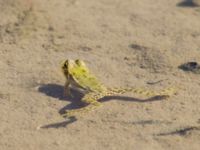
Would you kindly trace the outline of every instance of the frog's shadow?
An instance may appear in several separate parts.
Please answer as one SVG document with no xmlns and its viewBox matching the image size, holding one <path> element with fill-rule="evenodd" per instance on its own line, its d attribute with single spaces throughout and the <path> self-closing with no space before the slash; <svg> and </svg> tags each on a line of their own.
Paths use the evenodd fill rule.
<svg viewBox="0 0 200 150">
<path fill-rule="evenodd" d="M 73 97 L 68 96 L 64 96 L 64 90 L 63 86 L 56 84 L 44 84 L 40 86 L 38 90 L 39 92 L 43 93 L 48 96 L 52 97 L 58 100 L 64 101 L 68 101 L 71 103 L 69 104 L 68 105 L 64 107 L 59 110 L 59 113 L 62 114 L 66 111 L 65 110 L 71 109 L 75 109 L 80 108 L 82 104 L 81 103 L 80 98 L 81 100 L 84 95 L 83 94 L 75 90 L 71 90 L 71 95 L 72 93 Z"/>
<path fill-rule="evenodd" d="M 38 91 L 47 95 L 48 96 L 53 97 L 59 100 L 64 101 L 70 101 L 71 103 L 65 106 L 59 110 L 60 115 L 61 114 L 64 114 L 66 110 L 75 109 L 77 109 L 83 107 L 84 105 L 81 101 L 81 100 L 83 97 L 85 95 L 75 90 L 71 90 L 73 97 L 65 97 L 63 96 L 64 90 L 63 86 L 56 84 L 44 84 L 39 87 Z M 106 96 L 98 100 L 100 102 L 105 102 L 113 99 L 118 100 L 128 101 L 142 103 L 157 101 L 163 100 L 166 96 L 156 96 L 145 99 L 140 99 L 132 97 L 124 96 L 120 96 L 116 95 L 118 96 Z"/>
<path fill-rule="evenodd" d="M 83 97 L 85 95 L 75 90 L 71 90 L 73 97 L 74 98 L 69 97 L 65 97 L 63 96 L 64 90 L 63 86 L 56 84 L 44 84 L 46 85 L 41 85 L 38 90 L 40 92 L 46 94 L 46 95 L 57 99 L 63 101 L 70 101 L 71 103 L 65 106 L 59 110 L 59 112 L 61 115 L 65 113 L 66 110 L 75 109 L 76 109 L 80 108 L 84 106 L 82 102 L 80 101 Z M 112 99 L 128 101 L 137 102 L 141 103 L 148 102 L 159 101 L 165 98 L 165 96 L 156 96 L 146 99 L 139 99 L 131 97 L 123 96 L 106 96 L 98 100 L 100 102 L 104 102 L 108 101 Z M 73 123 L 73 122 L 77 121 L 77 118 L 75 117 L 69 117 L 68 120 L 56 123 L 49 124 L 39 127 L 42 128 L 56 128 L 65 127 L 69 124 Z"/>
</svg>

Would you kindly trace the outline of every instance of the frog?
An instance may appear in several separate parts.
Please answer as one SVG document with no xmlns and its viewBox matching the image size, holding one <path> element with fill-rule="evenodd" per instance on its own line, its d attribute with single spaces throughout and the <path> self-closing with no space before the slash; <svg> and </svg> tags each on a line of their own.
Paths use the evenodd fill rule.
<svg viewBox="0 0 200 150">
<path fill-rule="evenodd" d="M 66 59 L 66 60 L 62 62 L 61 68 L 64 75 L 66 79 L 66 81 L 64 85 L 64 96 L 73 96 L 71 92 L 72 87 L 73 88 L 81 90 L 84 94 L 83 98 L 81 100 L 85 105 L 84 107 L 72 110 L 68 110 L 61 116 L 66 117 L 73 117 L 82 114 L 86 113 L 93 110 L 102 105 L 98 100 L 106 96 L 109 96 L 123 94 L 127 92 L 131 92 L 143 95 L 150 97 L 157 96 L 162 96 L 163 98 L 167 98 L 172 95 L 173 95 L 178 91 L 174 88 L 167 88 L 158 92 L 153 91 L 142 88 L 128 87 L 124 88 L 118 87 L 111 88 L 107 87 L 99 80 L 97 78 L 89 69 L 84 61 L 80 59 Z"/>
<path fill-rule="evenodd" d="M 72 94 L 70 92 L 70 87 L 75 88 L 82 89 L 85 93 L 94 92 L 98 92 L 103 93 L 107 91 L 107 88 L 91 73 L 90 72 L 84 61 L 83 61 L 79 59 L 73 60 L 68 59 L 63 63 L 62 68 L 63 73 L 66 78 L 66 81 L 64 87 L 64 96 L 72 96 Z"/>
</svg>

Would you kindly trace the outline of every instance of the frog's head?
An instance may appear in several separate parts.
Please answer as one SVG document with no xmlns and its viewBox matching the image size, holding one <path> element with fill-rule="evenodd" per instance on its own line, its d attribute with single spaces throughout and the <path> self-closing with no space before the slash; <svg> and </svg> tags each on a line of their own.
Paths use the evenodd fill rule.
<svg viewBox="0 0 200 150">
<path fill-rule="evenodd" d="M 79 59 L 74 60 L 70 59 L 66 59 L 68 60 L 63 61 L 61 65 L 61 68 L 63 72 L 65 75 L 69 75 L 70 74 L 72 70 L 76 68 L 76 69 L 81 68 L 86 68 L 86 66 L 84 62 L 85 61 L 83 61 Z"/>
<path fill-rule="evenodd" d="M 79 59 L 74 60 L 70 59 L 65 59 L 67 60 L 62 61 L 61 66 L 63 70 L 67 69 L 67 71 L 69 67 L 73 67 L 71 68 L 81 66 L 86 66 L 84 62 L 85 61 L 83 61 Z"/>
</svg>

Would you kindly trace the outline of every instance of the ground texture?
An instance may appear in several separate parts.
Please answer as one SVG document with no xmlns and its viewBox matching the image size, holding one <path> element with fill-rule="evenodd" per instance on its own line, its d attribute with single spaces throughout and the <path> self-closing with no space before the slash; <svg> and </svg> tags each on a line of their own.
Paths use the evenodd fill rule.
<svg viewBox="0 0 200 150">
<path fill-rule="evenodd" d="M 188 61 L 200 61 L 200 8 L 177 0 L 60 0 L 0 0 L 0 103 L 0 150 L 7 150 L 81 150 L 100 150 L 104 149 L 113 150 L 174 150 L 178 149 L 185 150 L 198 150 L 200 146 L 200 80 L 200 75 L 182 71 L 178 69 L 179 65 Z M 72 100 L 62 97 L 64 80 L 59 67 L 62 60 L 70 58 L 74 59 L 79 58 L 84 60 L 95 75 L 108 87 L 125 86 L 145 87 L 154 90 L 158 90 L 170 86 L 176 86 L 181 87 L 177 94 L 165 100 L 149 101 L 130 93 L 121 97 L 105 101 L 102 107 L 76 120 L 66 120 L 60 116 L 60 112 L 77 107 L 79 98 Z M 47 125 L 46 128 L 38 130 L 38 126 Z"/>
</svg>

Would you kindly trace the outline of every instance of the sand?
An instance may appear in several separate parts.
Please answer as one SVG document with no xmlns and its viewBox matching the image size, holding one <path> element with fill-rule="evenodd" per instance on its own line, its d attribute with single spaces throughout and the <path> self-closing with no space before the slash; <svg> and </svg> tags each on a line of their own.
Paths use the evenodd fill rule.
<svg viewBox="0 0 200 150">
<path fill-rule="evenodd" d="M 190 61 L 200 62 L 200 8 L 178 0 L 61 0 L 0 0 L 0 99 L 0 150 L 7 150 L 100 150 L 104 149 L 113 150 L 174 150 L 178 149 L 185 150 L 198 150 L 200 146 L 200 80 L 200 75 L 178 69 L 180 64 Z M 103 106 L 77 119 L 66 120 L 59 114 L 65 110 L 77 108 L 79 104 L 79 98 L 75 95 L 75 99 L 63 98 L 63 87 L 65 79 L 60 70 L 60 62 L 66 59 L 83 59 L 95 75 L 108 87 L 119 86 L 124 87 L 128 86 L 143 87 L 153 90 L 159 90 L 172 86 L 180 88 L 177 93 L 169 98 L 152 101 L 131 93 L 127 93 L 121 97 L 103 101 Z M 46 126 L 46 128 L 37 129 L 41 126 Z"/>
</svg>

